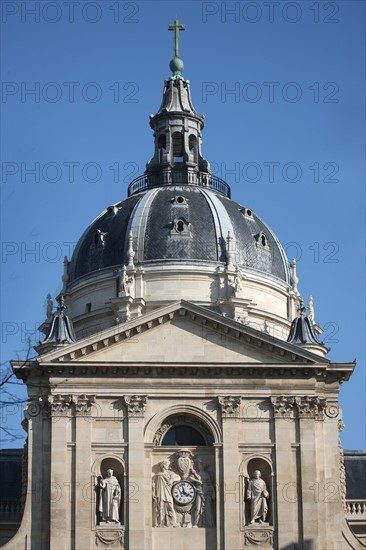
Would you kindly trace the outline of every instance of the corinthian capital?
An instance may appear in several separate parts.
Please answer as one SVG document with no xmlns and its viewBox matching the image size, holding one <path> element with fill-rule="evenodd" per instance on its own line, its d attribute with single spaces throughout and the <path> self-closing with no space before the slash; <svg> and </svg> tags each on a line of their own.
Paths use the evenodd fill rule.
<svg viewBox="0 0 366 550">
<path fill-rule="evenodd" d="M 326 399 L 316 396 L 302 396 L 300 397 L 295 397 L 299 418 L 313 418 L 317 420 L 323 420 L 323 413 L 326 406 Z"/>
<path fill-rule="evenodd" d="M 73 396 L 73 402 L 75 406 L 75 411 L 77 415 L 86 415 L 90 413 L 92 407 L 96 400 L 96 396 L 94 395 L 90 395 L 88 396 L 84 394 L 77 396 Z"/>
<path fill-rule="evenodd" d="M 222 410 L 222 415 L 227 418 L 234 417 L 239 417 L 241 398 L 240 396 L 221 396 L 217 398 Z"/>
<path fill-rule="evenodd" d="M 131 396 L 124 396 L 124 400 L 127 406 L 129 416 L 143 416 L 145 411 L 145 406 L 147 402 L 148 397 L 145 395 L 133 395 Z"/>
<path fill-rule="evenodd" d="M 293 417 L 293 413 L 295 401 L 295 398 L 290 396 L 278 396 L 274 397 L 271 397 L 271 403 L 273 407 L 274 415 L 276 417 L 291 418 Z"/>
<path fill-rule="evenodd" d="M 61 415 L 67 415 L 68 412 L 72 403 L 72 395 L 63 395 L 57 394 L 59 395 L 51 395 L 47 398 L 50 405 L 51 414 L 56 416 Z"/>
</svg>

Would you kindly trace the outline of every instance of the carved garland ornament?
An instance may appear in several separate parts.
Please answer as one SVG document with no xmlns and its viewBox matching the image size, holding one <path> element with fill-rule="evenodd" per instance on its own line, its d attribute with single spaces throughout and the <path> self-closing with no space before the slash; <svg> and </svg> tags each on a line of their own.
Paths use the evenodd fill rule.
<svg viewBox="0 0 366 550">
<path fill-rule="evenodd" d="M 124 547 L 124 530 L 121 529 L 117 530 L 102 530 L 98 529 L 96 532 L 96 542 L 97 547 L 101 543 L 106 546 L 111 547 Z"/>
<path fill-rule="evenodd" d="M 346 473 L 344 461 L 344 454 L 342 445 L 340 437 L 338 437 L 338 462 L 339 466 L 340 486 L 340 492 L 342 505 L 345 512 L 347 512 L 346 499 Z M 338 420 L 338 430 L 339 434 L 344 428 L 344 424 L 342 420 Z"/>
<path fill-rule="evenodd" d="M 246 547 L 252 545 L 259 546 L 268 545 L 270 548 L 273 544 L 273 532 L 270 530 L 254 529 L 256 530 L 249 530 L 245 531 L 244 536 L 244 541 Z"/>
</svg>

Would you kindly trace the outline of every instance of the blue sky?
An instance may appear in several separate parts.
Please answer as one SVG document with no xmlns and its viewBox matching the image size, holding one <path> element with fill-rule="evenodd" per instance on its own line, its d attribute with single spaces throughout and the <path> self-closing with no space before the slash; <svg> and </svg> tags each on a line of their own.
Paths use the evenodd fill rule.
<svg viewBox="0 0 366 550">
<path fill-rule="evenodd" d="M 37 342 L 36 326 L 44 320 L 46 293 L 57 294 L 61 288 L 62 258 L 70 253 L 85 227 L 107 206 L 125 198 L 129 181 L 143 172 L 153 150 L 153 137 L 147 119 L 160 105 L 164 79 L 171 75 L 168 67 L 172 54 L 172 35 L 166 28 L 176 16 L 186 25 L 181 42 L 181 55 L 185 63 L 184 76 L 190 80 L 194 106 L 207 117 L 203 137 L 203 154 L 211 163 L 215 173 L 230 183 L 234 200 L 252 208 L 275 231 L 290 257 L 298 258 L 299 289 L 305 299 L 313 293 L 316 321 L 325 328 L 324 340 L 332 349 L 328 357 L 337 362 L 358 360 L 353 378 L 341 388 L 341 399 L 346 427 L 341 436 L 345 449 L 365 449 L 365 313 L 364 304 L 365 270 L 364 155 L 365 34 L 363 2 L 126 2 L 105 0 L 97 2 L 32 2 L 2 1 L 2 148 L 2 217 L 2 254 L 1 273 L 2 361 L 25 356 L 27 333 Z M 20 425 L 21 411 L 7 410 L 3 419 L 12 427 Z M 21 440 L 3 446 L 20 446 Z"/>
</svg>

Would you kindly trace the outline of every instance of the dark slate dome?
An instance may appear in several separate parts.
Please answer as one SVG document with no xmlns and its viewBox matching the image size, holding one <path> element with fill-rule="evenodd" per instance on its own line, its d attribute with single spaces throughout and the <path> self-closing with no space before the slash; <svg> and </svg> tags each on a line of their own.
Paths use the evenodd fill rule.
<svg viewBox="0 0 366 550">
<path fill-rule="evenodd" d="M 287 259 L 279 242 L 271 230 L 255 213 L 224 195 L 207 187 L 188 185 L 170 185 L 157 187 L 136 193 L 125 200 L 108 208 L 88 227 L 76 247 L 68 270 L 69 284 L 78 278 L 103 269 L 127 264 L 128 236 L 132 230 L 135 255 L 134 262 L 146 265 L 157 262 L 180 262 L 196 264 L 200 262 L 217 264 L 226 262 L 226 240 L 229 231 L 231 233 L 236 263 L 244 270 L 253 270 L 289 282 L 289 273 Z"/>
</svg>

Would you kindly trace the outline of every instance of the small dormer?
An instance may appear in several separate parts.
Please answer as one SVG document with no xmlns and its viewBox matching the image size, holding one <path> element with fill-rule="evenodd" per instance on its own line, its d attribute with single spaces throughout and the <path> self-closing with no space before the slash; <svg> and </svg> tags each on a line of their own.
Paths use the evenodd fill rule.
<svg viewBox="0 0 366 550">
<path fill-rule="evenodd" d="M 267 236 L 264 232 L 261 232 L 253 236 L 256 242 L 256 246 L 265 249 L 269 249 L 268 241 L 268 237 Z"/>
<path fill-rule="evenodd" d="M 107 234 L 106 232 L 102 232 L 101 230 L 96 230 L 93 236 L 92 247 L 96 248 L 99 247 L 104 247 L 105 245 L 105 238 Z"/>
</svg>

